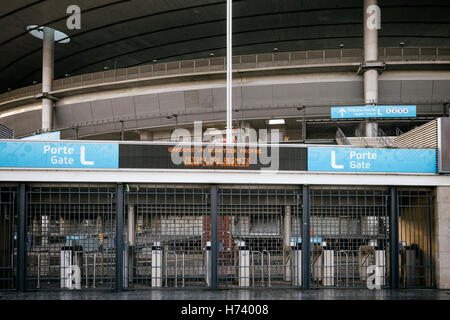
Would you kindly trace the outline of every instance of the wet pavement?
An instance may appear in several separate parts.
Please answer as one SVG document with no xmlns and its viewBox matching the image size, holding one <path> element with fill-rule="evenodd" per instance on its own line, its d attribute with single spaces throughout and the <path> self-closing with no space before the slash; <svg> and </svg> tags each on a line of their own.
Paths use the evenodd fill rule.
<svg viewBox="0 0 450 320">
<path fill-rule="evenodd" d="M 296 289 L 262 289 L 240 290 L 221 290 L 213 291 L 205 289 L 192 289 L 190 290 L 159 290 L 125 291 L 120 293 L 109 291 L 66 291 L 4 292 L 0 292 L 0 300 L 116 300 L 228 300 L 450 300 L 450 290 L 424 289 L 405 289 L 397 290 L 383 289 L 379 290 L 359 289 L 323 289 L 303 291 Z"/>
</svg>

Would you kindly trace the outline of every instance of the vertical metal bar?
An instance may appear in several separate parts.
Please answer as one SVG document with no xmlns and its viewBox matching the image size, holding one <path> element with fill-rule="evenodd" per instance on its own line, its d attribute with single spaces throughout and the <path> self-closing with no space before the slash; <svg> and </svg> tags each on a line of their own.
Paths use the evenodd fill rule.
<svg viewBox="0 0 450 320">
<path fill-rule="evenodd" d="M 302 289 L 310 289 L 310 194 L 309 196 L 310 191 L 309 186 L 305 185 L 303 187 L 303 198 L 302 223 L 303 227 L 302 228 Z"/>
<path fill-rule="evenodd" d="M 390 262 L 391 266 L 390 271 L 391 285 L 391 289 L 397 289 L 399 284 L 399 260 L 398 255 L 399 251 L 398 246 L 399 241 L 398 238 L 398 219 L 399 215 L 398 208 L 398 189 L 395 187 L 390 188 L 391 197 L 390 220 L 389 218 L 390 224 Z"/>
<path fill-rule="evenodd" d="M 17 244 L 17 291 L 25 291 L 25 249 L 26 241 L 25 243 L 26 231 L 26 193 L 25 184 L 20 184 L 18 190 L 18 221 Z"/>
<path fill-rule="evenodd" d="M 432 203 L 433 201 L 433 196 L 429 195 L 429 201 L 428 208 L 429 206 L 428 215 L 428 229 L 429 227 L 428 234 L 428 239 L 427 239 L 429 250 L 429 259 L 428 263 L 430 281 L 429 283 L 429 287 L 434 287 L 433 274 L 433 266 L 432 239 L 433 239 L 432 232 L 432 226 L 434 214 L 433 209 Z"/>
<path fill-rule="evenodd" d="M 124 226 L 123 215 L 124 205 L 123 196 L 123 184 L 117 184 L 116 191 L 116 291 L 123 291 L 123 263 L 124 265 L 123 258 L 123 230 Z"/>
<path fill-rule="evenodd" d="M 210 191 L 211 189 L 211 217 L 210 222 L 211 220 L 211 268 L 210 272 L 211 276 L 211 281 L 210 288 L 213 290 L 217 290 L 217 283 L 218 281 L 217 276 L 218 244 L 217 220 L 218 210 L 218 203 L 217 199 L 218 195 L 218 190 L 217 185 L 212 185 Z"/>
<path fill-rule="evenodd" d="M 232 143 L 232 0 L 227 0 L 227 87 L 226 85 L 227 93 L 226 99 L 227 101 L 227 119 L 226 142 L 228 143 Z"/>
</svg>

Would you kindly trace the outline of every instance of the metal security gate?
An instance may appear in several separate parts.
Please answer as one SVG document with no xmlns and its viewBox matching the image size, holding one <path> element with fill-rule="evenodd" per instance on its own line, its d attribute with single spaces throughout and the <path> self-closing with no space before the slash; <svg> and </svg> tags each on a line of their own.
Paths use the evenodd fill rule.
<svg viewBox="0 0 450 320">
<path fill-rule="evenodd" d="M 351 189 L 342 187 L 313 187 L 310 192 L 311 196 L 310 230 L 311 236 L 311 256 L 310 266 L 312 287 L 368 287 L 369 282 L 382 287 L 388 286 L 389 220 L 389 189 L 385 188 L 376 189 L 360 187 Z"/>
<path fill-rule="evenodd" d="M 217 274 L 219 287 L 226 288 L 271 287 L 297 287 L 301 285 L 299 276 L 301 272 L 301 265 L 300 260 L 294 258 L 295 253 L 292 247 L 301 235 L 301 190 L 297 187 L 279 186 L 224 186 L 219 189 L 218 212 L 217 226 L 218 230 L 218 270 Z"/>
<path fill-rule="evenodd" d="M 210 192 L 209 186 L 169 185 L 130 185 L 125 185 L 124 234 L 124 287 L 133 289 L 164 288 L 180 288 L 207 287 L 210 264 L 210 260 L 207 235 L 209 230 L 210 214 L 209 196 Z"/>
<path fill-rule="evenodd" d="M 225 185 L 107 184 L 1 184 L 0 189 L 0 290 L 46 289 L 51 290 L 107 288 L 112 289 L 187 288 L 247 288 L 292 287 L 296 288 L 351 287 L 431 287 L 435 285 L 433 269 L 434 206 L 432 189 L 420 188 L 325 186 Z"/>
<path fill-rule="evenodd" d="M 431 190 L 423 190 L 412 189 L 408 190 L 399 190 L 398 198 L 399 208 L 399 284 L 401 288 L 412 287 L 430 287 L 434 286 L 432 257 L 433 211 L 433 196 Z"/>
<path fill-rule="evenodd" d="M 30 185 L 26 193 L 26 289 L 64 289 L 113 288 L 115 280 L 115 186 L 95 185 L 50 185 Z"/>
<path fill-rule="evenodd" d="M 0 185 L 0 290 L 11 290 L 16 289 L 17 285 L 16 273 L 17 257 L 17 247 L 16 243 L 17 229 L 17 214 L 16 210 L 17 204 L 17 187 L 13 185 Z"/>
</svg>

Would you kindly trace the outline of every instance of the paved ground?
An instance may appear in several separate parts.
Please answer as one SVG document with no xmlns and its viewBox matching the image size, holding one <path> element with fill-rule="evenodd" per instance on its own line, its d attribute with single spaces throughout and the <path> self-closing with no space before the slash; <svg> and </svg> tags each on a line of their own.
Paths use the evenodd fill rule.
<svg viewBox="0 0 450 320">
<path fill-rule="evenodd" d="M 450 290 L 422 289 L 394 290 L 384 289 L 380 290 L 358 289 L 329 289 L 311 290 L 304 292 L 297 289 L 263 289 L 241 290 L 219 290 L 214 292 L 206 289 L 195 289 L 193 290 L 160 290 L 130 291 L 119 293 L 108 291 L 74 291 L 52 292 L 27 292 L 23 293 L 13 292 L 0 292 L 0 300 L 183 300 L 187 301 L 192 300 L 450 300 Z"/>
</svg>

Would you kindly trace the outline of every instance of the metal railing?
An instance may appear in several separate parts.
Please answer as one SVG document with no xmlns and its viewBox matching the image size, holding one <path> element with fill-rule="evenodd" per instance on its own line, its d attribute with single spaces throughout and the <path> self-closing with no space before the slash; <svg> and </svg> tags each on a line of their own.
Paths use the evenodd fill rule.
<svg viewBox="0 0 450 320">
<path fill-rule="evenodd" d="M 383 147 L 394 147 L 395 145 L 395 144 L 384 132 L 381 128 L 375 129 L 377 128 L 373 128 L 373 132 L 377 138 L 377 139 Z"/>
<path fill-rule="evenodd" d="M 342 130 L 338 127 L 336 133 L 336 141 L 338 144 L 345 145 L 349 145 L 351 144 Z"/>
<path fill-rule="evenodd" d="M 52 86 L 54 92 L 67 89 L 87 87 L 95 85 L 159 77 L 197 73 L 220 72 L 226 72 L 226 57 L 213 57 L 203 59 L 187 60 L 136 66 L 121 69 L 107 70 L 53 80 Z M 240 70 L 266 68 L 276 68 L 294 66 L 362 63 L 364 58 L 362 47 L 361 49 L 336 49 L 267 53 L 237 56 L 233 56 L 233 70 Z M 450 61 L 450 48 L 379 48 L 379 60 L 385 63 L 434 62 Z M 35 84 L 7 92 L 0 95 L 0 103 L 18 99 L 32 97 L 42 92 L 42 84 Z"/>
<path fill-rule="evenodd" d="M 358 127 L 355 131 L 356 137 L 358 137 L 360 140 L 360 145 L 364 146 L 365 147 L 369 147 L 369 143 L 367 141 L 364 137 L 360 129 Z"/>
</svg>

